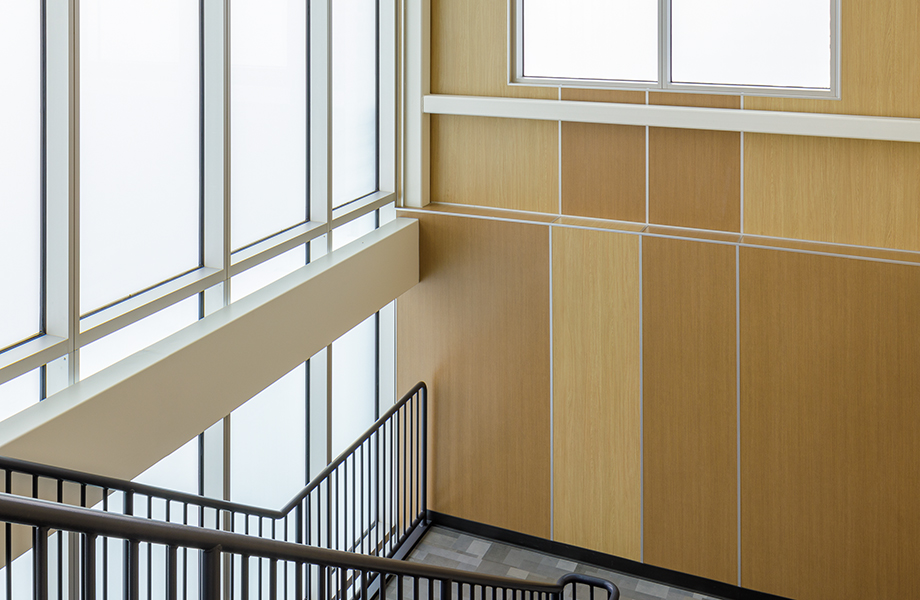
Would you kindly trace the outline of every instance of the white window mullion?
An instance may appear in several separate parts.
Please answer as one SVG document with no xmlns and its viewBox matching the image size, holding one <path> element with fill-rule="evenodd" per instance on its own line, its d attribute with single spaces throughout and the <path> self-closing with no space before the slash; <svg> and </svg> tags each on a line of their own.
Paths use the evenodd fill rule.
<svg viewBox="0 0 920 600">
<path fill-rule="evenodd" d="M 79 251 L 76 170 L 78 166 L 78 96 L 73 87 L 77 85 L 78 62 L 77 23 L 78 0 L 46 0 L 45 11 L 45 290 L 44 306 L 46 335 L 67 339 L 66 355 L 48 363 L 45 375 L 45 394 L 50 396 L 76 381 L 75 341 L 77 337 L 79 306 L 77 255 Z"/>
<path fill-rule="evenodd" d="M 230 169 L 230 56 L 230 0 L 204 0 L 203 13 L 203 67 L 204 71 L 203 108 L 203 140 L 204 162 L 203 184 L 204 189 L 203 232 L 203 248 L 204 266 L 220 270 L 223 274 L 223 284 L 204 293 L 204 313 L 209 314 L 230 303 L 230 196 L 232 192 L 229 185 Z"/>
<path fill-rule="evenodd" d="M 395 0 L 378 0 L 378 119 L 378 188 L 382 191 L 396 192 L 396 118 L 397 45 L 396 34 L 397 8 Z"/>
<path fill-rule="evenodd" d="M 331 249 L 331 238 L 328 234 L 328 228 L 332 221 L 332 38 L 332 12 L 331 0 L 322 0 L 310 3 L 309 30 L 310 47 L 309 52 L 310 76 L 309 89 L 310 133 L 310 221 L 327 224 L 327 249 Z"/>
<path fill-rule="evenodd" d="M 671 10 L 671 0 L 659 0 L 659 38 L 658 42 L 659 56 L 659 66 L 658 87 L 665 89 L 671 88 Z"/>
</svg>

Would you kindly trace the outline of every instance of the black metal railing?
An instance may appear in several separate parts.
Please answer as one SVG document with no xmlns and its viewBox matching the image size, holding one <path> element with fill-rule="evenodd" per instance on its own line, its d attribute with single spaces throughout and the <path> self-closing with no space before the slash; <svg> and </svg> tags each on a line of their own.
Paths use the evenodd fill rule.
<svg viewBox="0 0 920 600">
<path fill-rule="evenodd" d="M 274 510 L 195 495 L 108 477 L 0 457 L 5 492 L 87 508 L 104 513 L 242 534 L 249 536 L 390 558 L 424 521 L 427 511 L 426 445 L 427 441 L 427 386 L 420 382 L 281 509 Z M 98 575 L 105 583 L 104 596 L 130 579 L 130 573 L 118 567 L 139 556 L 139 575 L 142 579 L 164 560 L 174 560 L 184 579 L 194 579 L 202 566 L 196 554 L 183 550 L 175 557 L 158 556 L 150 545 L 136 547 L 105 537 L 99 539 Z M 0 571 L 7 600 L 11 598 L 19 560 L 14 560 L 35 542 L 8 523 L 0 531 L 4 553 Z M 66 564 L 76 553 L 75 547 L 60 531 L 44 542 L 54 557 L 51 577 L 62 579 Z M 243 572 L 264 582 L 268 580 L 267 563 L 260 562 L 251 570 L 232 562 L 228 567 L 228 578 L 240 577 Z M 146 597 L 151 600 L 155 597 L 152 578 L 146 577 Z"/>
<path fill-rule="evenodd" d="M 620 594 L 614 583 L 578 574 L 567 575 L 552 585 L 461 571 L 262 538 L 99 511 L 0 493 L 0 519 L 30 530 L 33 543 L 30 574 L 31 590 L 17 590 L 16 598 L 86 600 L 115 597 L 99 580 L 99 539 L 123 538 L 126 549 L 124 592 L 118 595 L 126 600 L 176 600 L 189 595 L 190 581 L 183 579 L 178 563 L 180 549 L 200 556 L 200 567 L 193 585 L 202 600 L 235 599 L 300 600 L 369 600 L 374 596 L 404 600 L 557 600 L 582 597 L 592 600 L 617 600 Z M 48 540 L 51 530 L 66 532 L 81 542 L 72 548 L 67 572 L 51 577 Z M 165 557 L 157 575 L 148 574 L 160 584 L 156 590 L 142 587 L 139 549 L 142 543 L 156 549 Z M 267 563 L 266 579 L 254 585 L 252 563 Z M 74 594 L 64 594 L 64 581 L 71 582 Z M 227 565 L 238 565 L 236 574 L 228 577 Z"/>
</svg>

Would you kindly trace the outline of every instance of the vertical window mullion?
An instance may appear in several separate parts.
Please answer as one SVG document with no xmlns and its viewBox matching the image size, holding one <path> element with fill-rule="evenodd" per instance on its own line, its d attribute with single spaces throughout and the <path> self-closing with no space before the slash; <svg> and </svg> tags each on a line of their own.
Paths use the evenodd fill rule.
<svg viewBox="0 0 920 600">
<path fill-rule="evenodd" d="M 659 0 L 659 76 L 658 87 L 668 90 L 671 86 L 671 13 L 671 0 Z"/>
<path fill-rule="evenodd" d="M 202 122 L 203 162 L 202 183 L 203 187 L 202 242 L 203 266 L 223 271 L 223 284 L 204 293 L 203 312 L 205 316 L 229 304 L 230 226 L 230 193 L 229 184 L 230 156 L 229 152 L 230 136 L 230 77 L 229 62 L 230 0 L 202 0 L 203 38 L 202 48 L 203 90 L 203 118 Z"/>
</svg>

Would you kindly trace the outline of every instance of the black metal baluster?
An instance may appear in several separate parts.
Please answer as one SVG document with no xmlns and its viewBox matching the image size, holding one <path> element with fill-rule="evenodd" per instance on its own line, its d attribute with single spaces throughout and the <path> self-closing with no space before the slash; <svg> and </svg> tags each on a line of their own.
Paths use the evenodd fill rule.
<svg viewBox="0 0 920 600">
<path fill-rule="evenodd" d="M 49 531 L 47 527 L 33 527 L 33 600 L 48 600 L 48 535 Z M 33 485 L 33 489 L 37 492 L 37 482 Z"/>
<path fill-rule="evenodd" d="M 269 562 L 269 600 L 277 600 L 277 577 L 278 561 L 272 558 Z"/>
<path fill-rule="evenodd" d="M 83 555 L 82 568 L 82 600 L 95 600 L 96 590 L 96 544 L 97 536 L 92 534 L 82 534 Z"/>
<path fill-rule="evenodd" d="M 201 600 L 220 600 L 220 590 L 221 578 L 220 574 L 221 548 L 218 546 L 202 552 L 201 596 Z"/>
<path fill-rule="evenodd" d="M 124 598 L 130 600 L 137 600 L 139 593 L 138 579 L 139 565 L 139 558 L 138 554 L 139 546 L 138 542 L 130 540 L 125 540 L 124 545 Z M 133 491 L 129 491 L 124 492 L 124 515 L 133 515 Z"/>
<path fill-rule="evenodd" d="M 420 453 L 419 453 L 421 464 L 419 471 L 420 482 L 419 483 L 419 490 L 421 497 L 421 502 L 420 511 L 426 523 L 428 519 L 427 512 L 427 392 L 424 387 L 420 392 L 423 399 L 419 404 L 418 424 L 420 431 Z"/>
<path fill-rule="evenodd" d="M 63 590 L 64 586 L 63 569 L 63 554 L 64 532 L 58 529 L 57 536 L 58 541 L 57 548 L 57 596 L 58 600 L 63 600 Z M 63 480 L 59 479 L 57 481 L 57 501 L 59 504 L 63 504 Z"/>
<path fill-rule="evenodd" d="M 241 556 L 241 567 L 240 571 L 241 575 L 241 600 L 249 600 L 249 575 L 250 557 L 245 555 Z"/>
<path fill-rule="evenodd" d="M 318 596 L 319 600 L 328 600 L 327 583 L 327 576 L 328 574 L 327 567 L 321 565 L 318 569 L 317 585 L 318 589 Z"/>
<path fill-rule="evenodd" d="M 178 548 L 174 545 L 167 546 L 166 575 L 166 596 L 167 600 L 178 600 Z M 168 508 L 169 501 L 166 502 Z"/>
<path fill-rule="evenodd" d="M 147 600 L 152 600 L 152 558 L 153 548 L 152 544 L 148 542 L 147 545 Z M 148 495 L 147 508 L 147 516 L 148 520 L 152 520 L 152 516 L 153 500 L 152 496 Z"/>
</svg>

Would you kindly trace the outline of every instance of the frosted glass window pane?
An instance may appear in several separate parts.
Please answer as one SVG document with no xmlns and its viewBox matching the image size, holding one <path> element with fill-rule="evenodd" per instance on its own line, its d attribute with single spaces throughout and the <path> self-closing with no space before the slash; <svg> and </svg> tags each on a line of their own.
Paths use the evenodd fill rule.
<svg viewBox="0 0 920 600">
<path fill-rule="evenodd" d="M 332 3 L 333 15 L 333 206 L 337 207 L 356 199 L 377 191 L 377 59 L 376 0 L 337 0 Z"/>
<path fill-rule="evenodd" d="M 819 88 L 829 88 L 831 47 L 830 22 L 830 3 L 826 0 L 749 0 L 741 3 L 736 0 L 672 0 L 672 78 L 676 82 Z"/>
<path fill-rule="evenodd" d="M 122 0 L 83 0 L 80 5 L 81 75 L 80 115 L 81 121 L 81 309 L 84 314 L 199 266 L 199 3 L 185 0 L 161 0 L 157 2 L 126 2 Z"/>
<path fill-rule="evenodd" d="M 233 0 L 231 7 L 231 188 L 232 192 L 231 233 L 232 247 L 236 249 L 305 221 L 307 217 L 307 138 L 306 25 L 305 2 L 292 0 Z"/>
<path fill-rule="evenodd" d="M 280 508 L 294 497 L 306 483 L 306 428 L 306 365 L 302 364 L 235 410 L 231 414 L 230 488 L 232 501 L 275 509 Z"/>
<path fill-rule="evenodd" d="M 0 279 L 3 290 L 0 294 L 0 350 L 30 337 L 40 332 L 41 214 L 41 133 L 40 2 L 7 1 L 0 3 L 0 81 L 2 85 L 0 96 Z"/>
<path fill-rule="evenodd" d="M 136 477 L 133 481 L 145 484 L 195 494 L 199 494 L 199 442 L 197 436 L 161 460 Z M 165 506 L 159 507 L 165 512 Z M 166 518 L 164 514 L 161 518 Z"/>
<path fill-rule="evenodd" d="M 193 296 L 158 312 L 135 323 L 114 332 L 80 349 L 80 376 L 84 379 L 149 346 L 163 339 L 196 321 L 199 314 L 198 296 Z"/>
<path fill-rule="evenodd" d="M 375 421 L 376 401 L 376 315 L 373 315 L 333 343 L 332 358 L 332 458 L 336 457 L 359 437 Z"/>
<path fill-rule="evenodd" d="M 327 436 L 327 351 L 325 348 L 309 359 L 308 365 L 310 369 L 309 386 L 309 421 L 308 428 L 309 450 L 309 475 L 308 479 L 312 480 L 328 463 L 326 442 Z"/>
<path fill-rule="evenodd" d="M 525 0 L 523 8 L 523 76 L 534 77 L 644 81 L 656 81 L 658 77 L 658 0 L 649 0 Z"/>
<path fill-rule="evenodd" d="M 376 217 L 375 213 L 371 212 L 357 219 L 351 221 L 333 230 L 333 250 L 339 249 L 362 236 L 374 231 L 376 227 Z"/>
<path fill-rule="evenodd" d="M 36 369 L 0 385 L 0 421 L 5 419 L 40 401 L 40 370 Z"/>
<path fill-rule="evenodd" d="M 231 302 L 234 302 L 268 285 L 306 265 L 306 246 L 301 246 L 262 263 L 243 272 L 231 279 Z"/>
<path fill-rule="evenodd" d="M 393 301 L 379 311 L 379 371 L 380 375 L 379 390 L 379 409 L 381 413 L 389 409 L 401 395 L 409 390 L 397 390 L 395 378 L 396 374 L 396 309 L 396 302 Z"/>
</svg>

